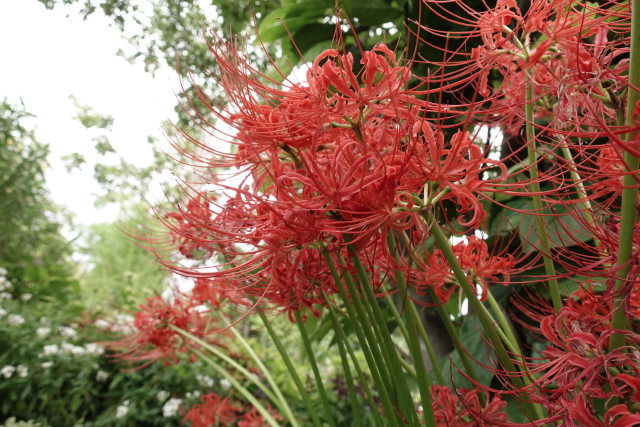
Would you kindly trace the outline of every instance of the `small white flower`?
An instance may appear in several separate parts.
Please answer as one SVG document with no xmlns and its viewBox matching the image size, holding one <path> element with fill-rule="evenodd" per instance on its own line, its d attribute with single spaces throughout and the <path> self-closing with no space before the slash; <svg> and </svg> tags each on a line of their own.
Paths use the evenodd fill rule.
<svg viewBox="0 0 640 427">
<path fill-rule="evenodd" d="M 160 390 L 156 395 L 156 399 L 157 397 L 158 401 L 163 402 L 170 396 L 170 393 L 168 391 Z"/>
<path fill-rule="evenodd" d="M 11 325 L 16 326 L 21 325 L 25 323 L 25 319 L 21 316 L 18 314 L 10 314 L 8 317 L 8 323 Z"/>
<path fill-rule="evenodd" d="M 17 368 L 11 365 L 6 365 L 1 369 L 0 370 L 0 375 L 4 376 L 5 378 L 9 378 L 12 376 L 16 369 Z"/>
<path fill-rule="evenodd" d="M 72 328 L 65 326 L 61 326 L 58 331 L 63 336 L 68 338 L 72 338 L 77 336 L 77 332 Z"/>
<path fill-rule="evenodd" d="M 212 377 L 205 375 L 199 374 L 197 375 L 196 376 L 196 380 L 203 386 L 209 388 L 213 386 L 214 382 L 213 378 L 210 378 Z"/>
<path fill-rule="evenodd" d="M 36 334 L 41 338 L 47 337 L 50 333 L 51 332 L 51 328 L 47 327 L 40 327 L 36 329 Z"/>
<path fill-rule="evenodd" d="M 118 418 L 122 418 L 123 417 L 128 413 L 129 409 L 129 400 L 125 400 L 123 403 L 116 408 L 116 412 L 115 416 Z"/>
<path fill-rule="evenodd" d="M 86 352 L 97 355 L 101 355 L 104 353 L 104 349 L 102 347 L 95 343 L 89 343 L 84 345 Z"/>
<path fill-rule="evenodd" d="M 111 326 L 110 324 L 110 329 L 115 332 L 119 332 L 124 334 L 128 334 L 134 332 L 134 328 L 133 324 L 135 319 L 130 315 L 122 314 L 117 314 L 115 320 Z"/>
<path fill-rule="evenodd" d="M 181 399 L 177 398 L 170 398 L 164 405 L 162 411 L 163 409 L 163 416 L 166 417 L 172 417 L 177 414 L 181 404 Z"/>
<path fill-rule="evenodd" d="M 99 382 L 104 382 L 108 379 L 109 375 L 109 373 L 105 371 L 101 370 L 98 370 L 97 374 L 96 372 L 96 380 Z"/>
<path fill-rule="evenodd" d="M 189 400 L 193 398 L 199 398 L 201 394 L 201 392 L 196 390 L 196 391 L 191 392 L 187 392 L 185 395 L 185 397 Z"/>
<path fill-rule="evenodd" d="M 31 300 L 33 296 L 31 293 L 26 293 L 22 295 L 21 296 L 21 300 L 25 302 L 27 302 Z"/>
<path fill-rule="evenodd" d="M 0 300 L 9 299 L 13 298 L 12 297 L 11 293 L 5 292 L 0 292 Z"/>
<path fill-rule="evenodd" d="M 16 368 L 17 374 L 19 377 L 23 377 L 23 378 L 28 376 L 28 371 L 29 373 L 28 367 L 23 365 L 18 365 Z"/>
<path fill-rule="evenodd" d="M 45 345 L 43 348 L 43 352 L 38 356 L 40 357 L 57 354 L 60 350 L 58 345 L 54 344 L 50 344 L 52 345 Z"/>
<path fill-rule="evenodd" d="M 0 317 L 2 317 L 6 315 L 7 313 L 7 311 L 1 307 L 0 308 Z"/>
<path fill-rule="evenodd" d="M 7 271 L 4 267 L 0 267 L 0 276 L 4 277 L 5 275 L 6 277 Z"/>
<path fill-rule="evenodd" d="M 88 352 L 87 351 L 84 346 L 77 346 L 73 344 L 65 342 L 62 342 L 60 346 L 61 352 L 76 355 L 82 355 Z"/>
<path fill-rule="evenodd" d="M 111 326 L 112 325 L 108 322 L 102 319 L 97 319 L 94 323 L 95 326 L 101 329 L 109 329 Z"/>
<path fill-rule="evenodd" d="M 42 362 L 40 366 L 44 369 L 47 369 L 54 365 L 52 361 L 44 361 L 46 362 Z"/>
<path fill-rule="evenodd" d="M 231 383 L 227 378 L 224 378 L 220 380 L 220 385 L 223 390 L 227 390 L 231 388 L 232 384 Z"/>
</svg>

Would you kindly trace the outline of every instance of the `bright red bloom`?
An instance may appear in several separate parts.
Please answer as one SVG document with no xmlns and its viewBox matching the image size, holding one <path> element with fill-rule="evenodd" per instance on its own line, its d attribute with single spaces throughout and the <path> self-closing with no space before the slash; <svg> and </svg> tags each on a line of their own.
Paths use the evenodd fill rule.
<svg viewBox="0 0 640 427">
<path fill-rule="evenodd" d="M 263 417 L 256 408 L 252 408 L 252 409 L 244 414 L 238 422 L 237 427 L 265 427 L 270 424 L 268 424 L 264 421 Z M 276 409 L 271 409 L 270 405 L 267 405 L 267 409 L 270 413 L 274 420 L 279 421 L 283 420 L 281 416 L 274 410 Z"/>
<path fill-rule="evenodd" d="M 210 280 L 199 278 L 195 280 L 195 285 L 191 292 L 192 300 L 197 304 L 209 303 L 216 308 L 220 308 L 224 300 L 228 301 L 236 305 L 243 306 L 251 306 L 250 302 L 246 299 L 245 294 L 242 289 L 232 282 L 217 280 Z"/>
<path fill-rule="evenodd" d="M 184 415 L 182 423 L 189 422 L 191 427 L 211 427 L 213 426 L 228 427 L 234 424 L 240 417 L 242 409 L 232 405 L 228 398 L 223 399 L 215 393 L 209 393 L 201 396 L 201 402 L 193 405 Z"/>
<path fill-rule="evenodd" d="M 118 351 L 114 356 L 118 359 L 133 362 L 144 362 L 139 368 L 146 366 L 157 360 L 162 360 L 165 364 L 180 363 L 179 354 L 188 354 L 191 349 L 200 347 L 197 343 L 190 341 L 173 328 L 178 328 L 204 340 L 210 341 L 209 332 L 212 328 L 212 319 L 208 312 L 194 309 L 196 302 L 190 301 L 183 297 L 177 297 L 171 302 L 165 300 L 159 296 L 148 298 L 146 305 L 141 305 L 139 310 L 135 315 L 133 333 L 120 340 L 105 343 L 108 348 Z M 219 335 L 215 343 L 220 346 Z M 191 355 L 192 360 L 196 355 Z"/>
<path fill-rule="evenodd" d="M 432 385 L 431 390 L 433 400 L 432 404 L 436 425 L 440 426 L 457 427 L 465 427 L 492 426 L 499 425 L 507 422 L 507 415 L 504 411 L 506 403 L 497 396 L 490 397 L 487 391 L 476 389 L 459 389 L 454 392 L 449 388 L 445 386 Z M 484 395 L 484 404 L 480 404 L 480 394 Z"/>
<path fill-rule="evenodd" d="M 545 405 L 550 417 L 565 419 L 569 426 L 575 420 L 584 425 L 602 426 L 595 412 L 594 399 L 608 399 L 614 396 L 622 398 L 628 395 L 634 400 L 637 395 L 636 391 L 637 384 L 633 381 L 629 381 L 630 376 L 616 374 L 628 372 L 635 378 L 640 372 L 640 359 L 632 346 L 619 348 L 613 351 L 607 350 L 612 333 L 623 333 L 630 344 L 637 345 L 640 341 L 640 336 L 632 333 L 612 330 L 603 318 L 577 312 L 567 307 L 563 307 L 558 314 L 545 317 L 541 322 L 540 329 L 544 336 L 551 344 L 541 353 L 546 362 L 531 361 L 528 367 L 530 372 L 540 375 L 531 388 L 535 387 L 537 393 L 530 395 L 531 399 Z"/>
<path fill-rule="evenodd" d="M 499 283 L 505 285 L 509 283 L 510 275 L 515 265 L 515 258 L 511 255 L 502 256 L 490 254 L 486 242 L 475 236 L 467 236 L 464 240 L 453 246 L 453 251 L 457 258 L 460 265 L 466 273 L 469 280 L 482 287 L 481 299 L 486 300 L 488 285 Z M 404 267 L 406 274 L 410 279 L 410 283 L 414 286 L 419 294 L 424 294 L 424 287 L 432 287 L 439 301 L 445 303 L 449 300 L 455 291 L 459 289 L 453 272 L 439 249 L 435 249 L 427 260 L 417 259 L 417 267 L 408 266 Z"/>
</svg>

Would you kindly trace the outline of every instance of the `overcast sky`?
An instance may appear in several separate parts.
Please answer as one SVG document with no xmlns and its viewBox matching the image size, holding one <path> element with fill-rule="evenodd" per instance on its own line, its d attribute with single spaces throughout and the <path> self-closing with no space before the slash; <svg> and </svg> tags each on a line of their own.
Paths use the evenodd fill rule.
<svg viewBox="0 0 640 427">
<path fill-rule="evenodd" d="M 109 26 L 109 20 L 97 14 L 84 21 L 77 15 L 66 18 L 69 9 L 46 10 L 37 0 L 1 0 L 0 5 L 0 49 L 2 60 L 0 71 L 0 95 L 15 103 L 22 99 L 28 111 L 36 115 L 37 139 L 50 145 L 52 151 L 47 178 L 54 200 L 64 205 L 77 214 L 79 224 L 87 224 L 112 220 L 117 213 L 115 209 L 94 209 L 92 195 L 99 190 L 92 177 L 93 144 L 91 138 L 96 134 L 83 128 L 73 117 L 78 112 L 69 96 L 73 95 L 79 102 L 93 106 L 96 112 L 113 116 L 115 120 L 113 132 L 108 135 L 116 150 L 130 160 L 141 165 L 150 161 L 150 152 L 146 142 L 148 134 L 163 139 L 160 126 L 162 121 L 173 117 L 173 107 L 176 103 L 174 90 L 177 86 L 177 75 L 172 69 L 163 70 L 153 79 L 140 64 L 131 64 L 116 55 L 117 48 L 127 48 L 127 43 L 116 28 Z M 83 153 L 90 161 L 89 167 L 67 174 L 59 157 L 73 152 Z"/>
</svg>

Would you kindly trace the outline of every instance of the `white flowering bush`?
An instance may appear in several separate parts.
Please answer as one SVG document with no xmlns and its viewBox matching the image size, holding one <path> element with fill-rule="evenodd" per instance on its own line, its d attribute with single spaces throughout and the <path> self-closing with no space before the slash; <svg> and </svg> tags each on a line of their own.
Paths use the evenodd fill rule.
<svg viewBox="0 0 640 427">
<path fill-rule="evenodd" d="M 77 322 L 80 317 L 65 312 L 56 304 L 27 302 L 20 298 L 10 297 L 0 301 L 0 367 L 0 426 L 5 419 L 30 420 L 44 425 L 65 427 L 79 423 L 98 426 L 177 425 L 182 418 L 181 409 L 198 401 L 201 395 L 212 391 L 223 392 L 226 388 L 217 379 L 198 373 L 205 370 L 200 364 L 186 364 L 178 369 L 171 369 L 159 364 L 140 370 L 132 371 L 108 358 L 99 342 L 112 339 L 114 334 L 101 321 Z M 115 330 L 123 329 L 131 319 L 122 314 L 117 320 Z"/>
</svg>

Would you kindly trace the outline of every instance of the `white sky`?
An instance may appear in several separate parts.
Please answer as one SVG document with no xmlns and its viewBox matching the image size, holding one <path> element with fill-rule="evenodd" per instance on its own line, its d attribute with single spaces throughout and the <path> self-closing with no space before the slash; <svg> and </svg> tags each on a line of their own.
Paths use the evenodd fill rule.
<svg viewBox="0 0 640 427">
<path fill-rule="evenodd" d="M 22 98 L 28 112 L 36 115 L 36 136 L 39 141 L 50 144 L 52 153 L 50 157 L 51 168 L 47 172 L 47 181 L 55 201 L 68 207 L 77 217 L 77 222 L 84 225 L 113 220 L 117 213 L 117 207 L 98 209 L 93 208 L 94 196 L 99 188 L 93 179 L 93 132 L 84 129 L 80 123 L 72 118 L 78 113 L 69 95 L 75 96 L 80 103 L 92 106 L 97 113 L 112 115 L 115 120 L 113 131 L 108 136 L 115 149 L 130 161 L 142 165 L 151 160 L 146 137 L 152 135 L 164 140 L 160 127 L 162 121 L 173 117 L 173 107 L 176 102 L 174 90 L 177 85 L 177 74 L 171 69 L 162 70 L 154 80 L 139 63 L 133 65 L 115 54 L 118 48 L 127 48 L 127 42 L 121 38 L 119 29 L 109 26 L 109 20 L 97 13 L 84 22 L 79 16 L 64 8 L 48 10 L 35 0 L 0 0 L 0 97 L 7 97 L 15 104 Z M 89 166 L 68 175 L 59 157 L 73 152 L 83 153 L 89 161 Z"/>
</svg>

